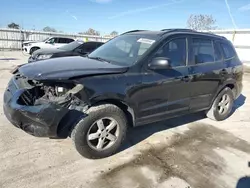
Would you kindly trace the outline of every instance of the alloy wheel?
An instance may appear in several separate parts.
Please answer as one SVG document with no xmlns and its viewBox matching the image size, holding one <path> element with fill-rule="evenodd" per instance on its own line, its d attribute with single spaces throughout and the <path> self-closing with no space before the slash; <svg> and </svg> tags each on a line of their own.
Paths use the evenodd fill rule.
<svg viewBox="0 0 250 188">
<path fill-rule="evenodd" d="M 117 121 L 110 117 L 106 117 L 98 120 L 91 125 L 89 130 L 87 134 L 87 142 L 90 147 L 96 150 L 104 150 L 111 147 L 116 141 L 119 135 L 119 126 L 117 122 Z"/>
<path fill-rule="evenodd" d="M 228 94 L 223 94 L 225 95 L 222 95 L 220 102 L 218 104 L 218 110 L 219 114 L 222 114 L 220 115 L 227 113 L 228 109 L 229 111 L 230 103 L 230 98 Z"/>
</svg>

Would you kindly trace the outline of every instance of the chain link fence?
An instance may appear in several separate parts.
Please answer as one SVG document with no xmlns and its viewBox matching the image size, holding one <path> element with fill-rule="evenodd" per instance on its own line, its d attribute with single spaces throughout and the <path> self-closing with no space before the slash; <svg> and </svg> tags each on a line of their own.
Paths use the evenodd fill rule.
<svg viewBox="0 0 250 188">
<path fill-rule="evenodd" d="M 75 39 L 79 39 L 85 41 L 94 41 L 105 42 L 112 38 L 105 37 L 89 35 L 69 34 L 61 33 L 47 32 L 28 30 L 24 30 L 10 29 L 0 28 L 0 50 L 21 50 L 22 46 L 22 43 L 26 41 L 41 41 L 49 37 L 56 37 L 54 36 L 61 37 L 67 37 Z"/>
</svg>

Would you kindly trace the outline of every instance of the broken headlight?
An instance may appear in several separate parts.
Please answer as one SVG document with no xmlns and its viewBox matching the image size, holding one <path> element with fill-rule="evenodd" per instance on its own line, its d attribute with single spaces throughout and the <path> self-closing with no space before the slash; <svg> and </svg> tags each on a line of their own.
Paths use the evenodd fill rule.
<svg viewBox="0 0 250 188">
<path fill-rule="evenodd" d="M 37 58 L 37 60 L 49 59 L 52 55 L 53 54 L 48 54 L 46 55 L 39 55 Z"/>
<path fill-rule="evenodd" d="M 55 91 L 58 97 L 59 96 L 63 95 L 69 90 L 61 86 L 55 86 Z"/>
</svg>

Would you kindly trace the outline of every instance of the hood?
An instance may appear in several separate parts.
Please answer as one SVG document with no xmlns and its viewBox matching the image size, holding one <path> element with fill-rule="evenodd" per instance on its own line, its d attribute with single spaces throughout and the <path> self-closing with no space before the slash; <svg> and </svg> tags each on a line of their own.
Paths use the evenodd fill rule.
<svg viewBox="0 0 250 188">
<path fill-rule="evenodd" d="M 43 54 L 41 55 L 53 54 L 62 52 L 65 51 L 57 48 L 46 48 L 48 49 L 44 48 L 46 49 L 42 49 L 36 50 L 32 55 L 34 56 L 39 55 Z"/>
<path fill-rule="evenodd" d="M 27 41 L 23 42 L 23 44 L 36 43 L 38 42 L 36 41 Z"/>
<path fill-rule="evenodd" d="M 22 66 L 18 69 L 20 73 L 30 79 L 39 80 L 62 80 L 69 79 L 73 77 L 92 75 L 101 74 L 122 73 L 127 71 L 128 67 L 126 66 L 120 66 L 101 61 L 91 59 L 78 56 L 73 57 L 53 58 L 51 59 L 39 61 L 35 63 L 26 64 Z"/>
<path fill-rule="evenodd" d="M 44 42 L 39 42 L 35 41 L 37 42 L 31 42 L 30 44 L 33 46 L 37 46 L 38 45 L 39 46 L 45 44 Z"/>
</svg>

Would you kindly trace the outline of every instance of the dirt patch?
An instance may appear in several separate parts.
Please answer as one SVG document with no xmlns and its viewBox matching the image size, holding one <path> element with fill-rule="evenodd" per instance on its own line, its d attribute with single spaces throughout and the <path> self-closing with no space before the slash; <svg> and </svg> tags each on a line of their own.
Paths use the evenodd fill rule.
<svg viewBox="0 0 250 188">
<path fill-rule="evenodd" d="M 163 187 L 176 187 L 173 185 L 165 183 L 172 177 L 182 180 L 187 183 L 181 187 L 206 188 L 216 188 L 225 187 L 225 183 L 219 178 L 223 171 L 223 167 L 226 165 L 222 157 L 217 154 L 216 150 L 222 149 L 227 150 L 231 148 L 247 153 L 250 153 L 250 145 L 246 141 L 242 140 L 227 132 L 210 125 L 201 123 L 193 123 L 184 134 L 176 134 L 164 145 L 155 145 L 144 151 L 133 160 L 101 174 L 97 181 L 92 184 L 92 187 L 114 188 L 133 187 L 140 188 Z"/>
</svg>

